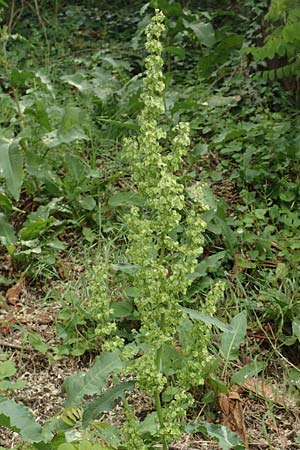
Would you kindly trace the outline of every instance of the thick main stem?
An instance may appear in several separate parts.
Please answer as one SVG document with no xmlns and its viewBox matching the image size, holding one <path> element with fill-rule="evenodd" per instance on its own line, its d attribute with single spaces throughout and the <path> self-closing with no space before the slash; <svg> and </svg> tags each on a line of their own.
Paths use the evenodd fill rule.
<svg viewBox="0 0 300 450">
<path fill-rule="evenodd" d="M 163 429 L 164 425 L 162 410 L 161 402 L 160 393 L 159 391 L 156 391 L 154 396 L 155 402 L 156 412 L 157 412 L 160 428 L 161 429 Z M 162 345 L 157 351 L 156 356 L 156 370 L 160 372 L 161 370 L 162 349 Z M 165 327 L 165 314 L 163 313 L 161 314 L 160 323 L 160 329 L 163 331 Z M 163 436 L 162 441 L 163 450 L 168 450 L 168 446 L 165 437 L 164 438 Z"/>
</svg>

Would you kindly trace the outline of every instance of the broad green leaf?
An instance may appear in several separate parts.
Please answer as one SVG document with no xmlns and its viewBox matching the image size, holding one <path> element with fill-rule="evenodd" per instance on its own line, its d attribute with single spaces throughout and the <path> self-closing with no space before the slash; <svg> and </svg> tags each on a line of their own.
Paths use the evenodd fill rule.
<svg viewBox="0 0 300 450">
<path fill-rule="evenodd" d="M 49 349 L 49 348 L 48 344 L 44 343 L 42 339 L 42 337 L 39 333 L 31 332 L 27 334 L 27 339 L 29 344 L 36 350 L 43 354 L 46 354 Z"/>
<path fill-rule="evenodd" d="M 125 288 L 124 289 L 124 293 L 129 297 L 136 298 L 140 296 L 141 294 L 141 290 L 135 287 L 130 286 Z"/>
<path fill-rule="evenodd" d="M 0 287 L 1 285 L 4 286 L 9 286 L 14 284 L 16 280 L 7 278 L 6 277 L 0 274 Z M 1 229 L 1 212 L 0 214 L 0 231 Z M 1 240 L 1 230 L 0 232 L 0 242 Z"/>
<path fill-rule="evenodd" d="M 39 100 L 36 100 L 35 103 L 35 117 L 39 124 L 43 127 L 48 131 L 52 130 L 51 129 L 50 121 L 49 118 L 47 110 L 43 101 Z"/>
<path fill-rule="evenodd" d="M 221 251 L 207 257 L 197 265 L 195 270 L 190 276 L 190 278 L 194 280 L 194 279 L 201 278 L 207 274 L 207 272 L 215 272 L 221 266 L 222 262 L 227 255 L 227 251 Z"/>
<path fill-rule="evenodd" d="M 140 266 L 132 264 L 126 263 L 123 263 L 119 264 L 112 264 L 111 267 L 114 270 L 123 272 L 128 274 L 132 274 L 137 272 L 140 268 Z"/>
<path fill-rule="evenodd" d="M 184 48 L 175 46 L 167 46 L 169 47 L 165 47 L 165 51 L 170 54 L 179 57 L 180 59 L 184 59 L 185 57 L 185 52 Z"/>
<path fill-rule="evenodd" d="M 114 195 L 110 198 L 108 202 L 110 206 L 114 208 L 122 206 L 143 206 L 144 204 L 144 199 L 139 194 L 132 192 L 121 192 Z"/>
<path fill-rule="evenodd" d="M 24 440 L 29 443 L 42 442 L 47 442 L 47 437 L 43 436 L 42 431 L 41 425 L 36 422 L 30 409 L 21 404 L 17 404 L 14 400 L 8 400 L 5 398 L 0 396 L 0 425 L 8 428 L 19 433 Z"/>
<path fill-rule="evenodd" d="M 194 22 L 190 23 L 184 20 L 183 21 L 185 27 L 192 30 L 201 44 L 202 44 L 208 48 L 210 48 L 215 44 L 216 40 L 215 33 L 213 27 L 210 23 L 196 22 Z"/>
<path fill-rule="evenodd" d="M 254 362 L 245 366 L 235 373 L 231 379 L 231 385 L 237 384 L 241 384 L 247 380 L 249 378 L 255 376 L 260 372 L 266 367 L 266 363 L 264 362 Z"/>
<path fill-rule="evenodd" d="M 16 241 L 17 239 L 14 230 L 13 226 L 8 222 L 6 216 L 2 213 L 0 213 L 0 242 L 4 245 L 13 245 Z"/>
<path fill-rule="evenodd" d="M 0 210 L 10 212 L 12 211 L 12 203 L 10 199 L 8 197 L 5 191 L 0 188 Z"/>
<path fill-rule="evenodd" d="M 0 141 L 0 178 L 4 178 L 6 182 L 7 189 L 12 196 L 13 196 L 15 200 L 19 200 L 22 185 L 24 177 L 23 164 L 23 157 L 21 151 L 17 142 L 12 140 L 1 138 Z"/>
<path fill-rule="evenodd" d="M 61 136 L 65 136 L 69 134 L 69 132 L 75 128 L 81 129 L 83 118 L 83 114 L 82 110 L 78 107 L 74 106 L 66 106 L 64 110 L 64 112 L 61 123 L 59 129 L 59 135 Z"/>
<path fill-rule="evenodd" d="M 12 382 L 8 380 L 4 380 L 0 381 L 0 391 L 10 390 L 11 391 L 18 390 L 24 388 L 27 384 L 27 382 L 20 380 L 15 381 L 17 382 Z"/>
<path fill-rule="evenodd" d="M 96 357 L 93 367 L 86 372 L 79 372 L 69 377 L 64 384 L 67 396 L 65 406 L 77 406 L 82 404 L 82 400 L 84 396 L 99 393 L 106 383 L 107 377 L 112 374 L 117 370 L 121 369 L 124 365 L 120 358 L 120 354 L 119 350 L 114 352 L 110 352 L 102 353 L 100 356 Z"/>
<path fill-rule="evenodd" d="M 212 317 L 200 312 L 189 308 L 181 307 L 180 309 L 184 312 L 189 315 L 190 318 L 195 320 L 199 320 L 209 325 L 213 325 L 222 330 L 222 331 L 229 332 L 229 333 L 233 332 L 233 328 L 227 324 L 226 324 L 218 319 Z"/>
<path fill-rule="evenodd" d="M 200 432 L 204 434 L 217 440 L 219 445 L 222 450 L 245 450 L 245 447 L 240 438 L 237 434 L 229 430 L 224 426 L 219 425 L 205 422 L 191 425 L 186 426 L 186 431 L 189 433 L 194 432 Z"/>
<path fill-rule="evenodd" d="M 295 368 L 291 368 L 293 369 L 290 369 L 288 374 L 289 376 L 289 381 L 292 385 L 298 387 L 296 388 L 300 389 L 300 370 Z"/>
<path fill-rule="evenodd" d="M 78 200 L 80 205 L 84 210 L 91 211 L 97 206 L 96 202 L 93 196 L 91 195 L 86 195 L 84 196 L 79 198 L 79 200 Z"/>
<path fill-rule="evenodd" d="M 62 76 L 61 79 L 62 80 L 72 86 L 79 90 L 81 92 L 88 92 L 91 90 L 91 86 L 89 82 L 86 80 L 85 75 L 79 72 L 74 73 L 76 74 Z"/>
<path fill-rule="evenodd" d="M 106 448 L 108 447 L 104 447 L 98 445 L 100 444 L 94 444 L 99 446 L 97 447 L 93 447 L 93 450 L 111 450 L 119 448 L 120 440 L 120 436 L 119 429 L 106 421 L 100 420 L 102 421 L 97 421 L 96 427 L 98 436 L 101 437 L 101 441 L 112 447 Z M 79 450 L 81 450 L 81 447 L 79 447 Z"/>
<path fill-rule="evenodd" d="M 300 343 L 300 319 L 295 318 L 292 323 L 292 326 L 293 336 L 295 336 L 298 340 Z"/>
<path fill-rule="evenodd" d="M 242 256 L 240 255 L 235 258 L 235 263 L 237 267 L 244 268 L 254 268 L 256 267 L 256 263 L 253 262 L 248 260 Z"/>
<path fill-rule="evenodd" d="M 233 330 L 232 332 L 225 331 L 222 335 L 221 343 L 220 347 L 220 351 L 226 361 L 233 360 L 238 357 L 239 348 L 245 338 L 247 326 L 247 315 L 245 310 L 237 315 L 233 318 L 230 324 Z"/>
<path fill-rule="evenodd" d="M 107 412 L 112 410 L 117 399 L 124 397 L 126 393 L 133 389 L 135 384 L 133 380 L 128 382 L 122 382 L 108 389 L 102 394 L 94 400 L 89 403 L 84 409 L 82 424 L 84 428 L 85 428 L 103 412 Z"/>
<path fill-rule="evenodd" d="M 163 374 L 168 377 L 175 374 L 176 372 L 182 368 L 183 362 L 183 357 L 182 353 L 178 352 L 173 346 L 169 345 L 163 344 L 162 349 L 162 356 L 161 360 L 162 370 Z"/>
<path fill-rule="evenodd" d="M 229 394 L 229 390 L 226 384 L 222 381 L 214 376 L 212 376 L 212 375 L 208 377 L 208 382 L 211 387 L 215 393 L 221 394 L 219 393 Z"/>
<path fill-rule="evenodd" d="M 10 85 L 16 88 L 19 88 L 24 86 L 28 80 L 32 80 L 34 77 L 34 73 L 30 71 L 26 70 L 22 70 L 14 69 L 11 71 L 10 78 Z"/>
<path fill-rule="evenodd" d="M 129 299 L 121 301 L 115 302 L 110 305 L 113 311 L 112 316 L 116 319 L 128 318 L 133 315 L 134 310 L 133 305 L 133 301 Z"/>
<path fill-rule="evenodd" d="M 64 443 L 60 445 L 59 444 L 58 450 L 77 450 L 76 447 L 69 443 Z"/>
<path fill-rule="evenodd" d="M 82 232 L 82 233 L 84 237 L 89 243 L 93 243 L 97 239 L 97 235 L 91 228 L 87 227 L 83 227 Z"/>
<path fill-rule="evenodd" d="M 158 432 L 159 428 L 159 422 L 157 414 L 157 412 L 152 412 L 148 414 L 147 414 L 146 418 L 138 424 L 138 429 L 139 433 L 146 435 L 154 435 Z"/>
<path fill-rule="evenodd" d="M 43 142 L 48 148 L 52 148 L 57 146 L 61 144 L 67 144 L 72 142 L 76 140 L 87 140 L 89 139 L 82 128 L 82 124 L 84 121 L 83 113 L 81 109 L 77 107 L 73 106 L 67 106 L 64 111 L 61 123 L 59 129 L 46 134 L 43 138 Z"/>
<path fill-rule="evenodd" d="M 13 376 L 16 372 L 16 369 L 15 364 L 13 361 L 9 360 L 1 363 L 0 364 L 0 379 L 2 379 Z"/>
</svg>

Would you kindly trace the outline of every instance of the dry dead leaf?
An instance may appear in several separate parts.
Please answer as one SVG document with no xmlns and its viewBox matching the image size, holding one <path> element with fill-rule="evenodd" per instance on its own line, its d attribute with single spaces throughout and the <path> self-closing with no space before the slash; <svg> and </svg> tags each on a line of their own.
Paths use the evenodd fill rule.
<svg viewBox="0 0 300 450">
<path fill-rule="evenodd" d="M 5 320 L 1 320 L 0 325 L 0 333 L 4 336 L 8 336 L 9 332 L 10 334 L 12 324 L 16 324 L 16 320 L 9 314 L 5 317 Z"/>
<path fill-rule="evenodd" d="M 25 278 L 21 278 L 15 285 L 9 288 L 6 292 L 6 298 L 7 304 L 11 305 L 16 306 L 19 299 L 25 288 L 26 284 L 26 280 Z"/>
<path fill-rule="evenodd" d="M 287 393 L 283 393 L 277 385 L 273 383 L 269 383 L 266 381 L 261 379 L 257 379 L 253 377 L 247 380 L 240 386 L 254 393 L 260 397 L 277 405 L 283 407 L 296 408 L 296 403 Z"/>
<path fill-rule="evenodd" d="M 246 449 L 250 448 L 249 447 L 245 424 L 243 410 L 243 401 L 240 396 L 238 392 L 232 390 L 228 395 L 222 394 L 219 395 L 219 403 L 222 414 L 222 421 L 226 427 L 232 431 L 236 432 L 241 438 L 244 443 Z"/>
</svg>

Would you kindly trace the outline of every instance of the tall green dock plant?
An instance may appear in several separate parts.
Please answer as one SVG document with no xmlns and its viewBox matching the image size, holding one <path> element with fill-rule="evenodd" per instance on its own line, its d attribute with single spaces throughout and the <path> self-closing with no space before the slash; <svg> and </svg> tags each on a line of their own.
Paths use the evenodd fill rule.
<svg viewBox="0 0 300 450">
<path fill-rule="evenodd" d="M 189 318 L 183 306 L 198 258 L 203 252 L 205 223 L 200 214 L 207 209 L 203 196 L 201 183 L 196 182 L 190 187 L 186 187 L 180 179 L 183 169 L 183 161 L 190 143 L 188 123 L 179 123 L 168 134 L 161 125 L 165 111 L 164 101 L 165 87 L 164 81 L 161 36 L 164 31 L 164 15 L 158 9 L 146 30 L 146 49 L 148 53 L 145 62 L 146 69 L 142 97 L 144 106 L 138 119 L 140 131 L 138 137 L 126 139 L 125 149 L 138 193 L 143 197 L 145 202 L 143 207 L 132 207 L 127 217 L 129 249 L 128 260 L 138 268 L 133 277 L 133 284 L 138 295 L 135 301 L 141 324 L 138 337 L 139 345 L 123 349 L 129 358 L 127 371 L 136 375 L 138 387 L 154 397 L 158 425 L 154 438 L 162 444 L 163 450 L 168 449 L 168 443 L 181 437 L 186 410 L 193 402 L 190 388 L 204 384 L 203 375 L 209 359 L 208 346 L 210 338 L 210 325 L 201 321 L 194 321 Z M 132 413 L 127 413 L 130 425 L 125 425 L 124 431 L 127 436 L 127 449 L 147 449 L 136 425 L 134 433 Z M 201 305 L 201 312 L 213 316 L 218 301 L 223 294 L 223 283 L 217 283 Z M 170 359 L 176 364 L 173 368 L 168 367 Z"/>
</svg>

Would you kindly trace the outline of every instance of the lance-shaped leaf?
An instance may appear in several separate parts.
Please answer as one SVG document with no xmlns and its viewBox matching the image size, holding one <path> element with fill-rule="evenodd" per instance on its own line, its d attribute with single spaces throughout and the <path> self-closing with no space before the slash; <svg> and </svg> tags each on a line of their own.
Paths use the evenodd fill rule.
<svg viewBox="0 0 300 450">
<path fill-rule="evenodd" d="M 233 330 L 232 332 L 225 331 L 222 336 L 220 350 L 221 353 L 225 359 L 227 361 L 236 359 L 238 356 L 239 348 L 245 338 L 247 326 L 247 316 L 245 310 L 237 315 L 233 318 L 230 324 Z"/>
<path fill-rule="evenodd" d="M 6 186 L 9 193 L 13 196 L 15 200 L 19 200 L 22 185 L 24 177 L 23 164 L 23 158 L 22 153 L 17 141 L 1 138 L 0 141 L 0 178 L 4 178 L 6 182 Z"/>
<path fill-rule="evenodd" d="M 85 428 L 102 413 L 110 411 L 113 409 L 115 403 L 119 398 L 123 398 L 127 392 L 132 390 L 134 386 L 134 381 L 127 382 L 122 382 L 108 389 L 102 394 L 94 400 L 90 402 L 84 410 L 82 423 L 84 428 Z"/>
<path fill-rule="evenodd" d="M 13 226 L 9 223 L 6 217 L 3 213 L 0 213 L 0 242 L 4 245 L 11 245 L 15 243 L 17 239 L 14 230 Z"/>
<path fill-rule="evenodd" d="M 233 330 L 231 326 L 223 322 L 216 318 L 207 315 L 198 311 L 189 308 L 181 307 L 180 309 L 184 312 L 189 315 L 190 318 L 195 320 L 199 320 L 207 324 L 208 325 L 213 325 L 220 329 L 220 330 L 231 333 Z"/>
</svg>

